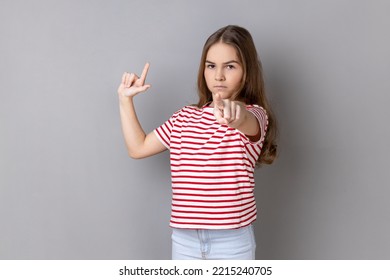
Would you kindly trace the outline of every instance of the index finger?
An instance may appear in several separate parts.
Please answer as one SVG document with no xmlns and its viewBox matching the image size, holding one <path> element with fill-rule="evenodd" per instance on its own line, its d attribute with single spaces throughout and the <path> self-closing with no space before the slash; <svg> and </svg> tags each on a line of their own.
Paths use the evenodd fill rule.
<svg viewBox="0 0 390 280">
<path fill-rule="evenodd" d="M 221 110 L 224 109 L 224 103 L 220 95 L 221 94 L 216 94 L 214 98 L 214 102 L 215 106 L 216 107 Z"/>
<path fill-rule="evenodd" d="M 140 79 L 141 84 L 143 85 L 146 79 L 147 74 L 149 69 L 150 64 L 148 63 L 146 63 L 142 72 Z"/>
</svg>

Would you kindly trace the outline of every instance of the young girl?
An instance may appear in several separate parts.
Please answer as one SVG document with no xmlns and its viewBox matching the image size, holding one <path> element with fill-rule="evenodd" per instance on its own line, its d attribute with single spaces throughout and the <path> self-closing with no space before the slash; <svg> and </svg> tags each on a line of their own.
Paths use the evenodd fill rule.
<svg viewBox="0 0 390 280">
<path fill-rule="evenodd" d="M 264 91 L 262 69 L 252 37 L 246 29 L 238 26 L 227 26 L 220 29 L 210 36 L 204 46 L 199 69 L 198 78 L 199 101 L 197 105 L 184 107 L 158 128 L 146 135 L 137 119 L 132 98 L 139 93 L 146 91 L 150 86 L 145 81 L 149 67 L 147 62 L 140 77 L 134 74 L 124 73 L 118 90 L 123 133 L 130 158 L 142 158 L 154 155 L 169 148 L 170 154 L 172 185 L 172 205 L 170 225 L 173 229 L 172 238 L 172 259 L 254 259 L 256 247 L 252 223 L 255 221 L 257 213 L 254 192 L 254 169 L 257 164 L 271 164 L 276 156 L 276 126 L 274 117 Z"/>
</svg>

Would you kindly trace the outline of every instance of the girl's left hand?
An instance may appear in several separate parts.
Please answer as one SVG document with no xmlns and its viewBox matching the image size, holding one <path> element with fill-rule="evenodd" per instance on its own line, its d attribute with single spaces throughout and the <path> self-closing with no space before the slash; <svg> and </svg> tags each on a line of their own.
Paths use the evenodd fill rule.
<svg viewBox="0 0 390 280">
<path fill-rule="evenodd" d="M 218 123 L 227 125 L 231 127 L 236 128 L 240 126 L 244 120 L 245 116 L 245 112 L 246 108 L 244 106 L 242 102 L 236 101 L 232 101 L 228 99 L 222 99 L 219 93 L 214 96 L 214 115 Z"/>
</svg>

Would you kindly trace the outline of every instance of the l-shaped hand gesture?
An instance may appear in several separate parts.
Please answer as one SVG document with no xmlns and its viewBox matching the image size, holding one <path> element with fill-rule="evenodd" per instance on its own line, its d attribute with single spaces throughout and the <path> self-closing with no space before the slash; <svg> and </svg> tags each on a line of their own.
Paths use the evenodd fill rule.
<svg viewBox="0 0 390 280">
<path fill-rule="evenodd" d="M 118 89 L 118 93 L 122 98 L 125 97 L 133 97 L 139 93 L 143 92 L 150 88 L 152 86 L 148 84 L 145 85 L 145 82 L 146 78 L 149 68 L 150 64 L 146 63 L 144 67 L 143 71 L 140 77 L 133 73 L 129 74 L 131 73 L 126 72 L 123 74 L 121 84 L 120 84 Z"/>
</svg>

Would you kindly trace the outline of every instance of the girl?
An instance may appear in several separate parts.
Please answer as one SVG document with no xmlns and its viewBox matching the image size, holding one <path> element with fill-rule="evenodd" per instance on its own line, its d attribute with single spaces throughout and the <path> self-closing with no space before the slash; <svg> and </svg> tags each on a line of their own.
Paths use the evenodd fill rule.
<svg viewBox="0 0 390 280">
<path fill-rule="evenodd" d="M 172 205 L 170 225 L 173 229 L 172 238 L 172 259 L 255 259 L 255 243 L 252 223 L 255 221 L 257 213 L 254 192 L 254 169 L 257 164 L 271 164 L 276 156 L 276 127 L 275 120 L 265 94 L 261 64 L 258 58 L 252 37 L 246 29 L 238 26 L 227 26 L 220 29 L 210 36 L 204 46 L 198 74 L 199 101 L 197 105 L 184 107 L 158 128 L 146 135 L 137 118 L 133 103 L 133 97 L 149 88 L 145 81 L 150 65 L 146 64 L 140 77 L 134 74 L 124 73 L 118 90 L 123 134 L 130 158 L 148 157 L 169 149 L 172 181 Z"/>
</svg>

